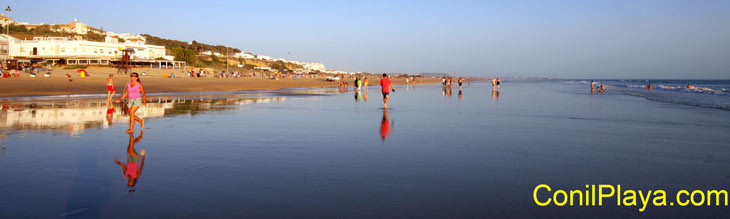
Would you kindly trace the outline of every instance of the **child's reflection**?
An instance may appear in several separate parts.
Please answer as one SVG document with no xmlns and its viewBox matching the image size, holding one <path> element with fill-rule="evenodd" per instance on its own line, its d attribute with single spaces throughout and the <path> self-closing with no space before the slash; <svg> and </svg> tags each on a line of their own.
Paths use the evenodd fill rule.
<svg viewBox="0 0 730 219">
<path fill-rule="evenodd" d="M 106 105 L 107 112 L 106 113 L 106 119 L 108 126 L 112 126 L 113 116 L 113 114 L 115 111 L 114 107 L 111 101 L 109 100 Z"/>
<path fill-rule="evenodd" d="M 134 146 L 137 143 L 144 137 L 144 131 L 141 131 L 140 135 L 136 138 L 134 138 L 133 133 L 129 133 L 129 143 L 127 149 L 127 160 L 126 165 L 116 159 L 113 161 L 117 164 L 122 167 L 123 175 L 128 180 L 127 185 L 130 189 L 129 192 L 131 193 L 135 191 L 134 188 L 141 173 L 144 166 L 146 156 L 146 152 L 143 148 L 140 152 L 142 157 L 140 164 L 140 158 L 139 154 L 135 151 Z"/>
</svg>

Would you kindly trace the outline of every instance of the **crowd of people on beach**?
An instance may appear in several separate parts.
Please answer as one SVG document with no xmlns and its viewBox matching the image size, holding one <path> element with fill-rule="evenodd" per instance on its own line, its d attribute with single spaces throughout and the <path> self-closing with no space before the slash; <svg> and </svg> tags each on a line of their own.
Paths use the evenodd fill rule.
<svg viewBox="0 0 730 219">
<path fill-rule="evenodd" d="M 25 63 L 19 64 L 13 68 L 6 69 L 0 64 L 0 78 L 21 77 L 22 74 L 26 74 L 30 77 L 36 77 L 42 72 L 46 72 L 43 77 L 50 77 L 50 67 L 45 67 L 39 63 L 32 64 L 32 65 Z"/>
<path fill-rule="evenodd" d="M 216 78 L 244 78 L 261 77 L 276 80 L 280 79 L 301 78 L 313 78 L 317 76 L 306 76 L 309 74 L 300 73 L 296 73 L 289 71 L 285 70 L 265 71 L 251 71 L 247 72 L 233 71 L 221 71 L 217 73 L 212 73 L 209 71 L 201 68 L 197 70 L 193 69 L 186 72 L 186 75 L 191 78 L 209 78 L 207 77 Z"/>
</svg>

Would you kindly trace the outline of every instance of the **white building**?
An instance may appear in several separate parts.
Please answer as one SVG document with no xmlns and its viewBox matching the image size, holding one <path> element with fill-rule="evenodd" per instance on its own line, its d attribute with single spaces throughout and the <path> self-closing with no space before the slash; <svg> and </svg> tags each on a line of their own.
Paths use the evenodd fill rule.
<svg viewBox="0 0 730 219">
<path fill-rule="evenodd" d="M 275 60 L 271 57 L 269 56 L 265 56 L 259 55 L 258 54 L 257 59 L 264 60 L 269 60 L 267 61 Z"/>
<path fill-rule="evenodd" d="M 220 56 L 224 56 L 224 55 L 217 52 L 207 51 L 203 51 L 205 52 L 201 52 L 201 54 L 206 55 L 211 55 Z"/>
<path fill-rule="evenodd" d="M 12 23 L 12 19 L 8 17 L 7 18 L 4 14 L 0 14 L 0 24 L 4 26 L 8 25 L 8 24 Z"/>
<path fill-rule="evenodd" d="M 119 60 L 122 56 L 122 50 L 129 49 L 133 51 L 130 58 L 133 60 L 151 60 L 160 58 L 169 59 L 172 57 L 166 55 L 166 50 L 164 46 L 141 44 L 134 41 L 127 41 L 123 43 L 114 42 L 113 37 L 107 37 L 106 42 L 98 42 L 83 40 L 75 40 L 63 37 L 35 37 L 31 40 L 21 40 L 10 36 L 10 59 L 20 59 L 51 60 L 55 62 L 63 59 L 68 65 L 107 65 L 112 60 Z M 7 59 L 7 52 L 2 52 L 7 50 L 7 36 L 3 34 L 0 37 L 0 58 Z"/>
<path fill-rule="evenodd" d="M 255 59 L 256 57 L 254 55 L 246 53 L 242 53 L 242 52 L 240 53 L 235 53 L 234 52 L 233 57 L 238 58 L 251 59 Z"/>
<path fill-rule="evenodd" d="M 319 71 L 323 72 L 326 71 L 325 65 L 321 63 L 309 62 L 300 62 L 302 63 L 297 63 L 302 66 L 304 70 L 309 71 Z"/>
</svg>

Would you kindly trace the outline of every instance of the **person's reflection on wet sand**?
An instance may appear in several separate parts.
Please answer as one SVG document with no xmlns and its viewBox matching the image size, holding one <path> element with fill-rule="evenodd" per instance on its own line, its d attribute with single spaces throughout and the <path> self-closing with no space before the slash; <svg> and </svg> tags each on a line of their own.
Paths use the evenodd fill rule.
<svg viewBox="0 0 730 219">
<path fill-rule="evenodd" d="M 499 89 L 492 89 L 492 95 L 491 95 L 492 97 L 493 103 L 494 101 L 499 99 L 500 92 Z"/>
<path fill-rule="evenodd" d="M 114 107 L 111 101 L 112 100 L 108 100 L 106 106 L 107 111 L 106 112 L 106 118 L 108 125 L 108 126 L 112 126 L 113 116 L 113 114 L 115 111 Z"/>
<path fill-rule="evenodd" d="M 145 162 L 146 156 L 146 152 L 143 148 L 140 152 L 141 154 L 141 163 L 140 160 L 140 155 L 135 151 L 134 145 L 140 141 L 144 136 L 144 131 L 141 131 L 140 135 L 135 139 L 133 133 L 129 133 L 129 143 L 127 149 L 127 160 L 126 165 L 116 159 L 113 161 L 117 164 L 122 168 L 123 174 L 126 179 L 127 177 L 127 185 L 130 189 L 129 192 L 131 193 L 135 191 L 134 187 L 136 184 L 142 172 Z"/>
<path fill-rule="evenodd" d="M 458 97 L 461 102 L 463 96 L 461 87 L 458 92 Z"/>
<path fill-rule="evenodd" d="M 387 137 L 389 137 L 390 133 L 390 127 L 388 114 L 387 109 L 383 109 L 383 112 L 382 117 L 380 130 L 381 140 L 382 141 L 384 142 Z"/>
<path fill-rule="evenodd" d="M 357 90 L 355 90 L 354 98 L 356 102 L 357 102 L 362 99 L 362 96 L 360 90 L 355 89 Z"/>
</svg>

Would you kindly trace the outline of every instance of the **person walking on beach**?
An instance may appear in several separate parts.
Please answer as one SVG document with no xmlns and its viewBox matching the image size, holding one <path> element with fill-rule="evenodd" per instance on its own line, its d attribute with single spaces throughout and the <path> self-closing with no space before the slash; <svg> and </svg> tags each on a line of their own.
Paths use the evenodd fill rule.
<svg viewBox="0 0 730 219">
<path fill-rule="evenodd" d="M 355 79 L 353 83 L 354 87 L 354 88 L 355 91 L 359 90 L 359 84 L 358 86 L 359 82 L 358 84 L 359 80 L 359 77 L 355 77 Z"/>
<path fill-rule="evenodd" d="M 142 130 L 144 127 L 144 121 L 135 115 L 140 106 L 146 106 L 146 94 L 139 78 L 138 73 L 134 72 L 130 74 L 130 82 L 126 84 L 125 90 L 123 94 L 117 102 L 118 103 L 123 99 L 129 95 L 128 103 L 127 104 L 129 108 L 130 125 L 128 130 L 125 131 L 128 133 L 132 133 L 136 121 L 140 122 Z"/>
<path fill-rule="evenodd" d="M 384 72 L 383 77 L 380 81 L 380 86 L 381 84 L 383 98 L 384 104 L 384 108 L 385 108 L 389 107 L 387 105 L 389 97 L 389 94 L 391 90 L 394 92 L 395 92 L 395 90 L 390 80 L 387 75 Z"/>
<path fill-rule="evenodd" d="M 126 179 L 127 177 L 127 186 L 130 188 L 129 193 L 136 191 L 133 189 L 136 184 L 142 172 L 145 163 L 146 157 L 146 152 L 143 148 L 138 155 L 134 147 L 144 136 L 144 131 L 142 131 L 140 135 L 136 138 L 134 138 L 133 133 L 129 133 L 129 141 L 127 149 L 127 157 L 126 164 L 121 162 L 117 158 L 113 161 L 122 168 L 123 174 Z M 141 163 L 140 160 L 140 153 L 141 155 Z"/>
<path fill-rule="evenodd" d="M 115 90 L 113 82 L 113 74 L 109 74 L 109 76 L 107 82 L 107 100 L 110 101 L 111 101 L 112 97 L 115 93 Z"/>
<path fill-rule="evenodd" d="M 461 89 L 463 82 L 463 78 L 461 77 L 459 77 L 458 82 L 460 90 Z"/>
<path fill-rule="evenodd" d="M 366 91 L 367 89 L 368 91 L 368 79 L 366 76 L 363 80 L 363 85 Z"/>
<path fill-rule="evenodd" d="M 501 83 L 501 82 L 499 78 L 497 78 L 496 81 L 496 86 L 499 90 Z"/>
<path fill-rule="evenodd" d="M 496 85 L 496 78 L 492 78 L 491 83 L 492 81 L 492 86 L 495 87 Z"/>
</svg>

